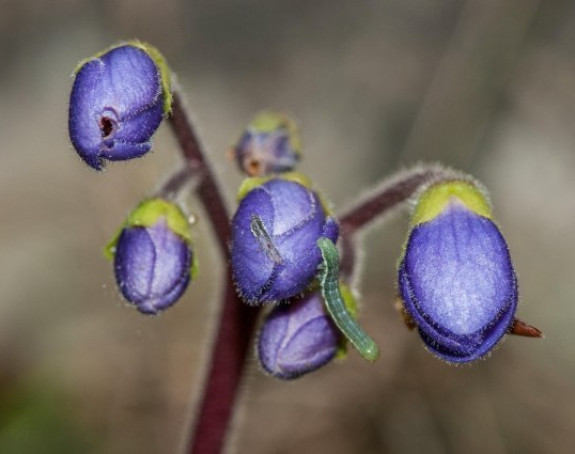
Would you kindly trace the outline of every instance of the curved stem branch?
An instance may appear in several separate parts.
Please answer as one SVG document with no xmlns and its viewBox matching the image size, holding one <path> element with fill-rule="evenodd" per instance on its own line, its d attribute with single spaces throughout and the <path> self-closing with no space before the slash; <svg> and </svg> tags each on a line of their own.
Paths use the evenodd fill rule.
<svg viewBox="0 0 575 454">
<path fill-rule="evenodd" d="M 356 259 L 355 238 L 356 233 L 409 199 L 424 185 L 432 182 L 455 178 L 458 173 L 437 165 L 430 165 L 426 166 L 418 166 L 399 174 L 391 179 L 384 182 L 356 204 L 338 217 L 340 225 L 342 256 L 340 270 L 344 280 L 349 281 L 355 268 Z"/>
<path fill-rule="evenodd" d="M 201 179 L 196 189 L 196 193 L 215 232 L 220 250 L 228 265 L 226 269 L 223 302 L 207 375 L 196 420 L 190 431 L 189 440 L 186 452 L 190 454 L 216 454 L 222 452 L 228 427 L 232 416 L 244 364 L 257 317 L 257 310 L 241 302 L 237 296 L 233 285 L 229 263 L 230 217 L 218 184 L 206 158 L 182 103 L 179 93 L 174 93 L 172 114 L 169 119 L 170 124 L 179 144 L 188 169 L 194 174 L 200 174 Z"/>
<path fill-rule="evenodd" d="M 436 181 L 455 178 L 458 173 L 437 165 L 418 166 L 398 174 L 391 179 L 383 182 L 380 186 L 368 193 L 366 197 L 351 208 L 339 216 L 340 226 L 347 234 L 352 234 L 408 199 L 425 184 Z"/>
<path fill-rule="evenodd" d="M 155 196 L 170 200 L 174 200 L 187 183 L 188 184 L 195 175 L 191 171 L 189 167 L 185 165 L 185 167 L 178 169 L 171 174 L 168 178 L 156 191 Z"/>
</svg>

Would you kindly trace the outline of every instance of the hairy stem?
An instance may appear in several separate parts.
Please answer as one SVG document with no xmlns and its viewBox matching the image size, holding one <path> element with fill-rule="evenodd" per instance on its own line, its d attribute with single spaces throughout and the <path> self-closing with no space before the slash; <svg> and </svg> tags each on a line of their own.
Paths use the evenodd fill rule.
<svg viewBox="0 0 575 454">
<path fill-rule="evenodd" d="M 408 200 L 418 190 L 424 185 L 433 182 L 457 177 L 457 173 L 437 165 L 419 166 L 406 171 L 387 181 L 372 191 L 362 200 L 338 217 L 340 225 L 342 256 L 340 270 L 344 281 L 350 281 L 355 267 L 356 260 L 355 233 Z"/>
<path fill-rule="evenodd" d="M 187 165 L 185 167 L 178 169 L 171 174 L 168 178 L 156 191 L 155 196 L 170 200 L 174 200 L 182 189 L 190 182 L 195 175 Z"/>
<path fill-rule="evenodd" d="M 196 189 L 197 196 L 204 207 L 207 215 L 215 231 L 217 240 L 222 254 L 225 258 L 229 258 L 228 243 L 230 236 L 230 217 L 218 184 L 215 179 L 211 168 L 207 160 L 183 105 L 180 93 L 174 92 L 172 110 L 172 114 L 169 118 L 172 129 L 177 139 L 187 166 L 193 174 L 200 174 L 201 180 Z"/>
<path fill-rule="evenodd" d="M 230 217 L 217 182 L 206 158 L 182 103 L 180 95 L 175 91 L 173 99 L 172 114 L 169 119 L 170 124 L 179 144 L 188 169 L 194 174 L 200 174 L 200 180 L 196 189 L 197 196 L 203 206 L 215 233 L 222 255 L 228 264 L 226 268 L 223 302 L 209 364 L 209 368 L 203 389 L 197 416 L 190 431 L 186 453 L 193 454 L 217 454 L 223 451 L 227 431 L 232 415 L 247 353 L 257 317 L 257 310 L 241 302 L 237 296 L 233 285 L 229 263 Z"/>
<path fill-rule="evenodd" d="M 456 178 L 458 174 L 453 171 L 437 165 L 418 166 L 399 174 L 381 185 L 372 191 L 363 199 L 350 209 L 339 216 L 340 226 L 347 234 L 352 234 L 356 231 L 398 205 L 407 200 L 423 185 L 432 182 Z"/>
</svg>

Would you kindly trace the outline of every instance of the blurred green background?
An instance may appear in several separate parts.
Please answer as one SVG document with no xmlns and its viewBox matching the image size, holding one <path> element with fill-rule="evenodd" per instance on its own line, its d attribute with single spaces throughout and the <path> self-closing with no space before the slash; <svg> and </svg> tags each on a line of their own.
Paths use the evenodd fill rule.
<svg viewBox="0 0 575 454">
<path fill-rule="evenodd" d="M 188 209 L 199 218 L 194 232 L 201 263 L 200 276 L 176 307 L 157 318 L 145 318 L 122 302 L 115 288 L 110 265 L 101 250 L 129 210 L 180 163 L 177 148 L 168 128 L 162 125 L 154 143 L 154 153 L 139 161 L 112 165 L 102 175 L 89 170 L 75 154 L 67 138 L 67 102 L 76 63 L 120 39 L 137 38 L 153 43 L 164 53 L 176 74 L 231 206 L 241 177 L 225 155 L 231 142 L 258 109 L 269 108 L 290 112 L 300 123 L 306 154 L 301 167 L 340 209 L 387 174 L 420 161 L 439 161 L 475 175 L 490 188 L 497 218 L 511 248 L 520 282 L 520 317 L 544 330 L 545 340 L 508 338 L 489 360 L 467 367 L 450 367 L 427 354 L 416 334 L 406 331 L 393 307 L 395 265 L 407 227 L 404 214 L 372 229 L 363 238 L 364 259 L 359 288 L 363 296 L 362 321 L 381 346 L 381 359 L 372 367 L 355 354 L 295 383 L 282 383 L 262 375 L 253 360 L 249 363 L 229 444 L 229 453 L 271 454 L 342 453 L 570 453 L 575 439 L 575 177 L 575 3 L 568 0 L 363 0 L 235 0 L 112 0 L 74 1 L 0 0 L 0 454 L 100 453 L 181 453 L 203 372 L 218 310 L 222 263 L 199 205 L 191 198 Z"/>
</svg>

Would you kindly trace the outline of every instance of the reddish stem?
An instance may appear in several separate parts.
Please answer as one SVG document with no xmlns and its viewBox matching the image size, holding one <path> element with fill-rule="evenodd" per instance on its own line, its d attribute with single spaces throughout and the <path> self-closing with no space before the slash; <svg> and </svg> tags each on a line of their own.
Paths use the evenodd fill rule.
<svg viewBox="0 0 575 454">
<path fill-rule="evenodd" d="M 204 205 L 205 211 L 215 231 L 217 240 L 223 256 L 229 258 L 228 242 L 230 237 L 230 217 L 223 198 L 211 168 L 203 152 L 192 125 L 184 108 L 182 100 L 178 93 L 174 92 L 173 96 L 172 113 L 169 118 L 171 126 L 181 148 L 186 164 L 194 174 L 198 174 L 201 179 L 196 189 L 199 200 Z"/>
<path fill-rule="evenodd" d="M 169 119 L 187 165 L 193 173 L 199 174 L 201 178 L 196 191 L 215 232 L 220 249 L 227 262 L 223 306 L 220 314 L 215 341 L 210 359 L 210 365 L 196 419 L 190 431 L 189 440 L 186 452 L 190 454 L 217 454 L 223 451 L 227 431 L 231 418 L 247 353 L 257 317 L 257 310 L 241 302 L 237 296 L 233 285 L 229 263 L 230 217 L 218 185 L 191 124 L 178 93 L 174 93 L 172 113 Z"/>
<path fill-rule="evenodd" d="M 156 197 L 160 197 L 169 200 L 174 200 L 186 184 L 190 182 L 194 174 L 188 166 L 186 166 L 177 170 L 172 174 L 169 177 L 156 191 Z"/>
<path fill-rule="evenodd" d="M 453 179 L 456 173 L 439 166 L 430 166 L 428 167 L 418 167 L 402 173 L 390 180 L 385 182 L 379 187 L 374 190 L 366 197 L 345 213 L 340 216 L 340 227 L 349 234 L 353 234 L 357 230 L 363 227 L 370 222 L 376 217 L 385 213 L 396 206 L 410 198 L 423 184 L 433 181 L 438 181 L 446 179 Z"/>
<path fill-rule="evenodd" d="M 346 212 L 339 216 L 342 252 L 343 256 L 340 265 L 340 273 L 346 281 L 350 281 L 356 262 L 355 233 L 380 216 L 404 202 L 426 183 L 454 177 L 455 173 L 440 166 L 431 166 L 427 167 L 418 167 L 405 172 L 390 180 L 385 182 L 366 197 Z"/>
</svg>

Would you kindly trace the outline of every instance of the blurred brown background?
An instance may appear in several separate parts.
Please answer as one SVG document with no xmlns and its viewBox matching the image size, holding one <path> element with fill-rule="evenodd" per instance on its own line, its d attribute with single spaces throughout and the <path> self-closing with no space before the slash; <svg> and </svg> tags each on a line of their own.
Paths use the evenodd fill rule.
<svg viewBox="0 0 575 454">
<path fill-rule="evenodd" d="M 372 367 L 355 355 L 297 382 L 285 384 L 266 377 L 250 363 L 229 445 L 230 454 L 378 453 L 569 453 L 575 441 L 575 166 L 575 3 L 568 0 L 314 0 L 201 0 L 57 1 L 0 0 L 0 453 L 181 453 L 218 309 L 220 261 L 201 212 L 192 198 L 188 206 L 199 218 L 195 234 L 202 267 L 199 278 L 176 307 L 158 318 L 145 318 L 121 301 L 101 250 L 133 205 L 155 187 L 180 161 L 168 127 L 160 127 L 153 154 L 136 162 L 114 164 L 102 175 L 89 170 L 74 153 L 67 137 L 67 102 L 75 63 L 120 39 L 137 37 L 160 47 L 176 73 L 231 205 L 241 177 L 224 155 L 230 143 L 255 112 L 265 107 L 287 111 L 299 119 L 306 154 L 301 170 L 310 175 L 338 207 L 343 207 L 385 175 L 421 160 L 439 161 L 474 174 L 490 188 L 497 217 L 510 245 L 520 281 L 520 317 L 545 331 L 545 340 L 508 338 L 492 358 L 471 367 L 449 367 L 426 353 L 416 334 L 406 332 L 393 308 L 395 263 L 405 234 L 405 215 L 375 227 L 364 238 L 364 265 L 359 288 L 363 295 L 362 320 L 381 346 L 381 359 Z"/>
</svg>

